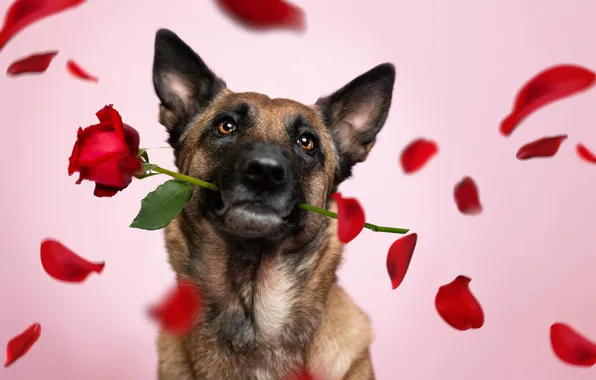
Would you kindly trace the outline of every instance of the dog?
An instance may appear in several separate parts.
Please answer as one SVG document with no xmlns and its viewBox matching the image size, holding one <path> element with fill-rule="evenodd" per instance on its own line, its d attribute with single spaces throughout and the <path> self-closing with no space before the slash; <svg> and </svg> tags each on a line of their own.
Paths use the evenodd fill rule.
<svg viewBox="0 0 596 380">
<path fill-rule="evenodd" d="M 219 192 L 197 187 L 182 212 L 165 230 L 165 242 L 170 264 L 178 278 L 195 281 L 204 296 L 204 306 L 191 333 L 181 338 L 161 331 L 157 343 L 159 380 L 289 380 L 303 369 L 319 380 L 375 380 L 370 351 L 373 335 L 369 318 L 338 285 L 336 273 L 341 260 L 343 246 L 337 237 L 337 220 L 298 208 L 299 201 L 337 212 L 337 205 L 330 196 L 351 174 L 354 165 L 365 160 L 386 120 L 390 108 L 396 70 L 390 62 L 378 65 L 330 95 L 319 98 L 313 106 L 286 99 L 272 99 L 262 94 L 233 92 L 180 37 L 166 28 L 156 32 L 153 68 L 154 87 L 160 102 L 159 122 L 167 129 L 177 168 L 183 174 L 216 183 Z"/>
</svg>

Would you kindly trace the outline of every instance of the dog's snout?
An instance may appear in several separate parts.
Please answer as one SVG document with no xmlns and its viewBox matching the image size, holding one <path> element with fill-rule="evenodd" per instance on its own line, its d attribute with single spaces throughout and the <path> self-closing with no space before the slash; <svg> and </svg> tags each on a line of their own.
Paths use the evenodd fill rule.
<svg viewBox="0 0 596 380">
<path fill-rule="evenodd" d="M 274 190 L 282 187 L 287 183 L 289 170 L 287 160 L 282 156 L 264 152 L 259 154 L 254 155 L 247 160 L 244 170 L 244 177 L 246 182 L 253 186 L 267 190 Z"/>
<path fill-rule="evenodd" d="M 252 182 L 269 182 L 272 184 L 283 184 L 286 179 L 286 169 L 280 161 L 274 158 L 266 156 L 256 157 L 248 161 L 245 172 L 246 179 Z"/>
</svg>

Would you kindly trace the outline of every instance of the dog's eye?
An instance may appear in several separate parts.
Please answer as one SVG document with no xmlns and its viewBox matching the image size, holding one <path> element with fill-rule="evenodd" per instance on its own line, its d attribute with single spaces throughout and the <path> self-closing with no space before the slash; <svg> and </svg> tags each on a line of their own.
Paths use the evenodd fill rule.
<svg viewBox="0 0 596 380">
<path fill-rule="evenodd" d="M 231 121 L 224 121 L 220 123 L 219 123 L 216 129 L 218 133 L 219 133 L 223 135 L 229 135 L 236 131 L 237 128 L 235 123 Z"/>
<path fill-rule="evenodd" d="M 314 145 L 314 141 L 312 138 L 305 134 L 303 134 L 298 138 L 297 142 L 300 147 L 307 151 L 311 151 L 314 149 L 315 143 Z"/>
</svg>

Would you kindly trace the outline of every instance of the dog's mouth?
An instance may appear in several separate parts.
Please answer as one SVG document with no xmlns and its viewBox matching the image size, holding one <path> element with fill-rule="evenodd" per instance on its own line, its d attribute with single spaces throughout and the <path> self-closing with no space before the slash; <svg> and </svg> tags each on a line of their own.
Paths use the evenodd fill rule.
<svg viewBox="0 0 596 380">
<path fill-rule="evenodd" d="M 269 238 L 276 237 L 284 233 L 292 216 L 295 204 L 287 204 L 282 207 L 274 202 L 270 202 L 258 199 L 246 199 L 246 197 L 240 197 L 240 199 L 231 199 L 218 192 L 214 194 L 213 204 L 213 213 L 220 221 L 223 227 L 227 232 L 241 237 L 252 238 Z"/>
</svg>

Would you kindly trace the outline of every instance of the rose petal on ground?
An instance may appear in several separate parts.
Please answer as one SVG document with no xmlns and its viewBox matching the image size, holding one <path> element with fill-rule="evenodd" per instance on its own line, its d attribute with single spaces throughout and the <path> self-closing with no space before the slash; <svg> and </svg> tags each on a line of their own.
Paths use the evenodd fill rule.
<svg viewBox="0 0 596 380">
<path fill-rule="evenodd" d="M 52 51 L 41 53 L 33 54 L 15 61 L 11 63 L 6 72 L 10 76 L 17 76 L 22 74 L 31 73 L 43 73 L 47 70 L 50 65 L 52 61 L 58 53 L 58 51 Z"/>
<path fill-rule="evenodd" d="M 392 283 L 392 289 L 396 289 L 402 282 L 405 277 L 411 261 L 417 241 L 417 234 L 413 233 L 400 238 L 393 243 L 389 249 L 387 257 L 387 270 Z"/>
<path fill-rule="evenodd" d="M 461 181 L 456 184 L 454 191 L 454 197 L 458 210 L 465 215 L 479 215 L 483 210 L 479 197 L 479 192 L 476 183 L 471 177 L 466 176 Z"/>
<path fill-rule="evenodd" d="M 561 360 L 571 365 L 586 367 L 590 367 L 596 365 L 596 344 L 585 337 L 565 323 L 554 323 L 550 329 L 550 339 L 552 348 L 557 357 Z"/>
<path fill-rule="evenodd" d="M 433 157 L 438 153 L 438 145 L 433 141 L 420 138 L 413 141 L 403 150 L 400 159 L 401 165 L 404 172 L 408 174 L 413 173 L 419 170 Z"/>
<path fill-rule="evenodd" d="M 244 26 L 256 29 L 263 29 L 282 28 L 300 31 L 305 30 L 305 15 L 302 9 L 284 0 L 253 0 L 249 1 L 243 0 L 216 0 L 216 2 L 227 15 Z"/>
<path fill-rule="evenodd" d="M 105 262 L 97 263 L 90 262 L 82 258 L 58 241 L 51 239 L 46 239 L 41 242 L 40 255 L 42 265 L 47 274 L 55 279 L 66 282 L 75 283 L 81 283 L 93 272 L 99 274 L 104 270 Z"/>
<path fill-rule="evenodd" d="M 99 78 L 90 74 L 86 71 L 77 63 L 73 60 L 68 60 L 67 63 L 67 68 L 68 72 L 77 78 L 88 81 L 97 82 L 98 82 Z"/>
<path fill-rule="evenodd" d="M 6 350 L 7 354 L 6 360 L 4 366 L 5 369 L 26 354 L 39 338 L 41 333 L 41 325 L 38 323 L 34 323 L 18 335 L 14 337 L 8 342 Z"/>
<path fill-rule="evenodd" d="M 150 308 L 149 313 L 151 317 L 159 322 L 161 329 L 175 335 L 185 335 L 192 329 L 197 315 L 202 311 L 203 305 L 203 301 L 202 296 L 198 287 L 195 283 L 189 280 L 181 280 L 173 290 L 157 305 Z"/>
<path fill-rule="evenodd" d="M 86 0 L 15 0 L 8 9 L 5 15 L 4 23 L 0 32 L 0 50 L 19 32 L 30 25 L 42 19 L 82 4 Z"/>
<path fill-rule="evenodd" d="M 335 193 L 330 196 L 337 202 L 338 210 L 338 237 L 340 241 L 347 244 L 351 241 L 363 230 L 365 223 L 365 214 L 359 202 L 354 198 L 346 198 L 342 197 L 341 193 Z"/>
<path fill-rule="evenodd" d="M 554 102 L 586 90 L 592 86 L 596 80 L 596 74 L 592 71 L 586 68 L 574 65 L 559 65 L 547 69 L 539 73 L 528 81 L 518 92 L 512 111 L 502 122 L 500 128 L 501 135 L 509 136 L 520 123 L 532 113 L 545 106 Z"/>
<path fill-rule="evenodd" d="M 596 164 L 596 155 L 585 146 L 583 144 L 579 143 L 576 148 L 577 153 L 580 158 L 587 162 Z"/>
<path fill-rule="evenodd" d="M 477 329 L 482 327 L 484 323 L 484 313 L 479 303 L 469 289 L 470 278 L 460 275 L 454 279 L 451 283 L 441 286 L 438 291 L 435 298 L 435 306 L 437 311 L 444 321 L 457 330 Z"/>
<path fill-rule="evenodd" d="M 519 160 L 524 160 L 541 157 L 539 158 L 551 157 L 555 155 L 558 151 L 563 141 L 567 139 L 567 135 L 556 135 L 558 136 L 545 137 L 526 144 L 519 149 L 516 156 Z"/>
</svg>

